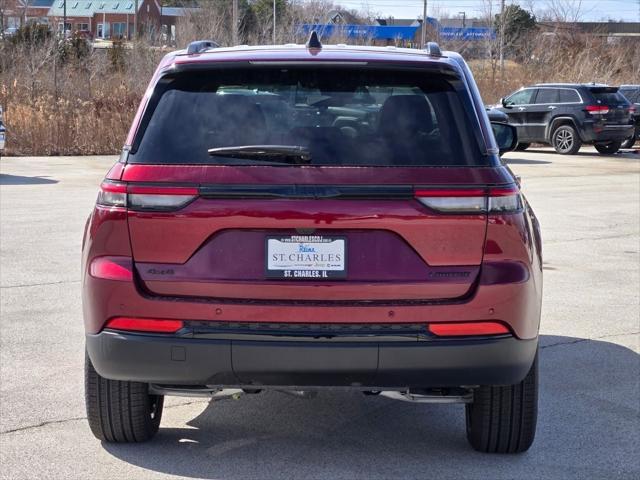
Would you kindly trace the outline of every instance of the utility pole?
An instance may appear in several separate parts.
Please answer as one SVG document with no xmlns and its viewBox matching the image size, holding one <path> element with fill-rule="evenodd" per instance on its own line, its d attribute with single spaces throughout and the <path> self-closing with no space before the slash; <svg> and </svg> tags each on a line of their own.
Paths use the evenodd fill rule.
<svg viewBox="0 0 640 480">
<path fill-rule="evenodd" d="M 499 55 L 501 72 L 502 80 L 504 77 L 504 44 L 505 16 L 505 0 L 501 0 L 500 21 L 500 29 L 499 36 L 500 34 Z"/>
<path fill-rule="evenodd" d="M 465 28 L 466 28 L 466 11 L 458 12 L 458 14 L 462 16 L 462 27 Z"/>
<path fill-rule="evenodd" d="M 135 0 L 134 25 L 134 40 L 137 40 L 138 36 L 138 9 L 139 7 L 138 0 Z M 105 25 L 103 20 L 103 33 L 105 30 Z"/>
<path fill-rule="evenodd" d="M 421 48 L 425 48 L 424 47 L 426 43 L 426 38 L 427 16 L 427 0 L 424 0 L 423 7 L 423 19 L 422 23 L 421 40 L 421 44 L 422 44 Z"/>
<path fill-rule="evenodd" d="M 273 0 L 273 43 L 275 46 L 276 42 L 276 0 Z"/>
<path fill-rule="evenodd" d="M 239 39 L 238 30 L 239 26 L 238 13 L 238 0 L 233 0 L 232 11 L 232 39 L 233 45 L 239 45 Z"/>
<path fill-rule="evenodd" d="M 66 37 L 66 32 L 67 14 L 67 9 L 66 11 L 67 1 L 65 0 L 63 2 L 63 19 L 62 38 L 65 39 Z"/>
</svg>

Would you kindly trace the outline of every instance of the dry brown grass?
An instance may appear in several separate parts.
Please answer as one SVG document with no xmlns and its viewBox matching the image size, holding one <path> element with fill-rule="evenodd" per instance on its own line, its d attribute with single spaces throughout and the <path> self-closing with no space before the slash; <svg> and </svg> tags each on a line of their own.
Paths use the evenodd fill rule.
<svg viewBox="0 0 640 480">
<path fill-rule="evenodd" d="M 4 120 L 7 131 L 7 155 L 75 155 L 116 153 L 121 147 L 141 97 L 162 53 L 143 46 L 122 53 L 122 61 L 113 59 L 106 50 L 96 50 L 79 59 L 74 58 L 63 61 L 58 54 L 56 42 L 52 40 L 33 48 L 3 48 L 0 76 L 0 102 L 4 110 Z"/>
</svg>

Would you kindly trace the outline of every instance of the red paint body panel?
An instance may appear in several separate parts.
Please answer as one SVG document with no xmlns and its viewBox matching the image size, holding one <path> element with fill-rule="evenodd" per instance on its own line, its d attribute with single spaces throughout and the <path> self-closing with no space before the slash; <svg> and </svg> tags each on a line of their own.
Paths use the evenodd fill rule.
<svg viewBox="0 0 640 480">
<path fill-rule="evenodd" d="M 228 229 L 261 229 L 274 231 L 296 229 L 383 229 L 393 231 L 405 240 L 427 264 L 434 266 L 454 266 L 479 265 L 481 261 L 486 222 L 485 215 L 441 215 L 431 213 L 417 201 L 395 200 L 268 200 L 258 199 L 236 200 L 211 200 L 199 199 L 175 213 L 129 212 L 129 223 L 133 254 L 136 261 L 183 264 L 211 236 L 220 231 Z"/>
<path fill-rule="evenodd" d="M 84 277 L 85 311 L 85 329 L 88 334 L 101 331 L 107 319 L 119 315 L 173 319 L 242 322 L 302 323 L 411 323 L 477 321 L 501 321 L 508 324 L 518 338 L 536 338 L 538 330 L 540 302 L 530 296 L 532 292 L 527 284 L 517 283 L 500 284 L 480 287 L 468 301 L 428 305 L 380 305 L 368 306 L 328 305 L 247 304 L 210 301 L 206 302 L 186 299 L 178 300 L 173 297 L 156 297 L 143 294 L 134 284 Z"/>
</svg>

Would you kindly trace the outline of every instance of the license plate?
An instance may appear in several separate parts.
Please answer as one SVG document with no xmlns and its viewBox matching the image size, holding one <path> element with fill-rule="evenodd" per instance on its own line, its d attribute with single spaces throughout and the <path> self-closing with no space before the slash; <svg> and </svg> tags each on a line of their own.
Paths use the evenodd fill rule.
<svg viewBox="0 0 640 480">
<path fill-rule="evenodd" d="M 282 237 L 271 236 L 266 238 L 266 278 L 273 278 L 299 280 L 314 280 L 346 278 L 346 239 L 342 237 L 331 237 L 315 235 L 293 235 Z"/>
</svg>

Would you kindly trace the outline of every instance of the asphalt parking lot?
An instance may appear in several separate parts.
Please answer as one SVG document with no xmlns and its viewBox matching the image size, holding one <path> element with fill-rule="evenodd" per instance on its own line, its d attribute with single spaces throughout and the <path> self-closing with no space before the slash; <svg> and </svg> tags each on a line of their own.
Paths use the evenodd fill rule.
<svg viewBox="0 0 640 480">
<path fill-rule="evenodd" d="M 544 149 L 507 154 L 512 169 L 522 177 L 524 190 L 544 229 L 545 287 L 541 335 L 541 378 L 540 409 L 537 438 L 530 452 L 517 456 L 489 456 L 473 452 L 465 441 L 463 406 L 419 405 L 337 391 L 323 392 L 313 399 L 300 399 L 275 392 L 210 403 L 206 399 L 169 398 L 158 437 L 150 443 L 138 445 L 103 445 L 92 437 L 85 419 L 83 388 L 83 337 L 80 301 L 80 249 L 83 225 L 95 199 L 98 183 L 116 157 L 1 158 L 0 163 L 0 314 L 0 478 L 31 478 L 282 478 L 640 478 L 640 153 L 634 152 L 604 157 L 585 147 L 579 156 L 562 157 Z"/>
</svg>

